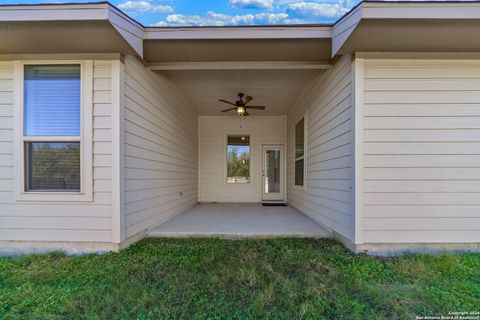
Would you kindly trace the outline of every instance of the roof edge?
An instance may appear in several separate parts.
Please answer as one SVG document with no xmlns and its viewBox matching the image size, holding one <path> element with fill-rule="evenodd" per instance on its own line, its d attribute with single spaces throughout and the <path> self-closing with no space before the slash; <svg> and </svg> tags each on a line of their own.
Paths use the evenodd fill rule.
<svg viewBox="0 0 480 320">
<path fill-rule="evenodd" d="M 395 1 L 373 0 L 363 0 L 355 6 L 338 20 L 333 26 L 332 47 L 332 57 L 334 57 L 362 20 L 375 19 L 441 19 L 480 19 L 480 0 L 464 0 L 454 1 L 448 0 L 444 1 L 426 0 L 403 0 Z M 391 7 L 397 7 L 394 11 Z"/>
<path fill-rule="evenodd" d="M 14 4 L 0 4 L 0 21 L 74 21 L 107 20 L 140 56 L 143 56 L 143 40 L 156 40 L 189 39 L 193 40 L 212 39 L 298 39 L 305 38 L 332 39 L 332 58 L 338 52 L 362 20 L 373 19 L 480 19 L 480 0 L 441 1 L 429 0 L 403 0 L 395 1 L 373 0 L 363 0 L 332 24 L 263 25 L 221 26 L 145 26 L 107 1 L 66 3 Z M 60 10 L 48 10 L 56 6 Z M 30 9 L 25 14 L 25 8 Z"/>
</svg>

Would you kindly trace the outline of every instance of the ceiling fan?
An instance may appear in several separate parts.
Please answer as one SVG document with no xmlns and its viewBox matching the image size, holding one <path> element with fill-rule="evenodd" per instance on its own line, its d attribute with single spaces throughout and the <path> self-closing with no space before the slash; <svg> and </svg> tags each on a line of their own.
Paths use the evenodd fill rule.
<svg viewBox="0 0 480 320">
<path fill-rule="evenodd" d="M 249 114 L 246 109 L 251 109 L 264 110 L 267 108 L 264 106 L 247 106 L 248 103 L 252 100 L 253 100 L 253 97 L 247 95 L 243 100 L 244 95 L 243 93 L 238 93 L 239 99 L 234 103 L 233 103 L 223 99 L 219 99 L 221 102 L 235 106 L 234 108 L 231 108 L 220 111 L 222 112 L 226 112 L 234 110 L 239 116 L 248 116 Z"/>
</svg>

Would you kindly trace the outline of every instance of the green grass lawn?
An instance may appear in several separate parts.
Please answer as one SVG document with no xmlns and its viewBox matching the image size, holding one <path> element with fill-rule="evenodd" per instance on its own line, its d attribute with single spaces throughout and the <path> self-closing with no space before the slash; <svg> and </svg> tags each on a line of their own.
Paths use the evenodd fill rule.
<svg viewBox="0 0 480 320">
<path fill-rule="evenodd" d="M 411 319 L 418 315 L 433 315 L 446 314 L 450 311 L 480 311 L 480 254 L 444 254 L 432 256 L 415 255 L 393 258 L 377 258 L 364 255 L 354 255 L 338 243 L 330 240 L 288 239 L 235 241 L 212 239 L 146 239 L 119 253 L 71 257 L 56 253 L 15 258 L 0 258 L 0 319 L 157 319 L 161 318 L 210 319 L 340 319 Z"/>
</svg>

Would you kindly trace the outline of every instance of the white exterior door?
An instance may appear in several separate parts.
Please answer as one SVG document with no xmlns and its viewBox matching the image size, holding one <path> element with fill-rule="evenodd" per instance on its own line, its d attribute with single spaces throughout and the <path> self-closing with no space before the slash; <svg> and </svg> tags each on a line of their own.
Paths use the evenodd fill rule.
<svg viewBox="0 0 480 320">
<path fill-rule="evenodd" d="M 284 145 L 263 145 L 263 165 L 262 172 L 263 184 L 262 193 L 263 193 L 262 200 L 284 200 Z"/>
</svg>

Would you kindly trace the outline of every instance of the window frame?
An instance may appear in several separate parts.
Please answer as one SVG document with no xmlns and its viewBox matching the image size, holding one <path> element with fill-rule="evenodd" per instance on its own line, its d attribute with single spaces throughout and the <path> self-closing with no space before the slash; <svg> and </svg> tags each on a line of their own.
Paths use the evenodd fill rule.
<svg viewBox="0 0 480 320">
<path fill-rule="evenodd" d="M 247 132 L 227 132 L 224 136 L 224 185 L 228 186 L 239 185 L 251 185 L 253 181 L 252 172 L 252 155 L 253 149 L 252 145 L 253 135 Z M 249 178 L 248 182 L 230 182 L 232 183 L 227 182 L 228 178 L 228 136 L 241 136 L 249 136 Z"/>
<path fill-rule="evenodd" d="M 293 159 L 294 157 L 293 166 L 293 171 L 294 175 L 293 182 L 293 188 L 300 190 L 307 190 L 307 120 L 308 112 L 307 112 L 295 122 L 293 129 Z M 303 143 L 304 149 L 303 156 L 296 158 L 296 127 L 303 118 L 304 125 L 304 139 Z M 297 161 L 302 160 L 304 164 L 303 167 L 303 185 L 297 185 L 295 177 L 296 172 L 295 167 Z"/>
<path fill-rule="evenodd" d="M 93 60 L 23 60 L 14 62 L 14 99 L 15 103 L 14 108 L 14 124 L 15 148 L 14 152 L 15 166 L 15 192 L 17 201 L 78 202 L 93 201 L 93 122 L 92 112 L 93 104 Z M 69 64 L 76 65 L 80 65 L 80 136 L 24 136 L 24 87 L 25 65 L 67 65 Z M 80 191 L 74 191 L 60 190 L 42 191 L 26 190 L 26 167 L 27 165 L 25 144 L 29 142 L 80 142 Z"/>
</svg>

